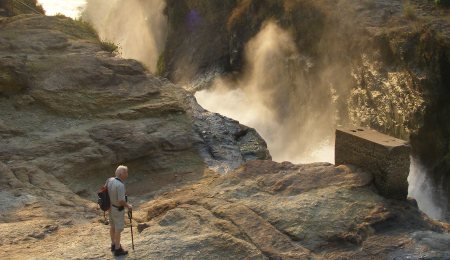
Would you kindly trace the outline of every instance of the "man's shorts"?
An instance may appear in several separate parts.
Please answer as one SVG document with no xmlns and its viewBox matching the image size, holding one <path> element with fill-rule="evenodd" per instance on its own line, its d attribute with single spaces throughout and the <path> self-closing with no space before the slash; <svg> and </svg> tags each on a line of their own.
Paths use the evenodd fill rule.
<svg viewBox="0 0 450 260">
<path fill-rule="evenodd" d="M 124 230 L 125 223 L 124 222 L 124 216 L 125 210 L 120 211 L 116 208 L 112 206 L 111 207 L 109 215 L 109 219 L 110 225 L 114 227 L 115 231 L 119 231 L 120 232 Z"/>
</svg>

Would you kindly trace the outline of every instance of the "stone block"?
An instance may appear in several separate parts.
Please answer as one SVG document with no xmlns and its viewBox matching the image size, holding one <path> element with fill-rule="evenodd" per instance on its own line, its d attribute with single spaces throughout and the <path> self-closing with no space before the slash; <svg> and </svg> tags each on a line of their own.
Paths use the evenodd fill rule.
<svg viewBox="0 0 450 260">
<path fill-rule="evenodd" d="M 407 178 L 409 173 L 410 163 L 410 155 L 411 149 L 407 142 L 378 132 L 368 128 L 357 127 L 353 128 L 339 128 L 336 130 L 335 153 L 335 165 L 346 164 L 350 164 L 361 168 L 373 174 L 374 178 L 374 183 L 380 194 L 387 198 L 400 199 L 406 199 L 408 192 L 408 185 Z"/>
</svg>

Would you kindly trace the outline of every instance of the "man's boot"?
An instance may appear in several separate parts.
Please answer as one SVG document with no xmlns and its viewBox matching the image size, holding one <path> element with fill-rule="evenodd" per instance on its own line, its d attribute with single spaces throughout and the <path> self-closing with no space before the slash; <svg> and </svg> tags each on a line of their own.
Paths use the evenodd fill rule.
<svg viewBox="0 0 450 260">
<path fill-rule="evenodd" d="M 120 248 L 115 250 L 114 253 L 115 256 L 127 255 L 128 253 L 128 251 L 124 250 L 121 246 Z"/>
</svg>

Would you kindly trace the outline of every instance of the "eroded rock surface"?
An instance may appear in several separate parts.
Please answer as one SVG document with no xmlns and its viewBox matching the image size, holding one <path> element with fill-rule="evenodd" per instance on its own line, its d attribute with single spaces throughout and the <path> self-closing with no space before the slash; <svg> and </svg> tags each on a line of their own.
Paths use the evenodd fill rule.
<svg viewBox="0 0 450 260">
<path fill-rule="evenodd" d="M 413 204 L 388 200 L 378 195 L 373 189 L 371 175 L 347 167 L 321 163 L 306 165 L 295 165 L 288 163 L 278 163 L 267 161 L 252 161 L 227 176 L 209 178 L 196 185 L 173 192 L 142 206 L 138 219 L 146 223 L 146 227 L 139 236 L 139 245 L 153 245 L 146 252 L 142 252 L 139 256 L 152 258 L 160 250 L 170 251 L 169 246 L 157 242 L 163 240 L 170 240 L 172 245 L 182 245 L 196 248 L 198 252 L 188 252 L 194 257 L 209 259 L 213 256 L 209 248 L 202 248 L 205 242 L 217 237 L 226 238 L 234 242 L 229 244 L 233 248 L 210 242 L 210 247 L 216 248 L 213 252 L 223 252 L 218 257 L 234 256 L 239 251 L 239 258 L 269 258 L 296 259 L 318 258 L 335 259 L 369 259 L 373 257 L 380 259 L 386 259 L 393 256 L 416 258 L 420 256 L 449 257 L 450 251 L 441 247 L 449 240 L 448 227 L 430 220 L 420 213 Z M 172 251 L 172 257 L 181 257 L 186 251 Z M 436 246 L 426 248 L 427 239 Z M 185 241 L 184 237 L 192 237 L 190 242 Z M 193 241 L 199 241 L 192 245 Z"/>
<path fill-rule="evenodd" d="M 203 136 L 197 122 L 200 118 L 193 116 L 193 97 L 180 87 L 152 75 L 137 61 L 122 59 L 108 52 L 89 25 L 63 17 L 48 17 L 36 15 L 23 15 L 0 19 L 0 219 L 2 226 L 1 245 L 8 245 L 22 242 L 21 234 L 28 240 L 40 240 L 56 230 L 46 225 L 65 225 L 66 221 L 73 220 L 68 225 L 90 222 L 96 217 L 95 204 L 95 191 L 111 175 L 118 164 L 125 164 L 130 167 L 131 175 L 128 185 L 130 196 L 152 196 L 174 186 L 201 178 L 205 167 L 221 165 L 223 172 L 230 171 L 250 159 L 265 159 L 270 157 L 263 139 L 235 121 L 210 113 L 211 122 L 208 134 L 218 138 L 207 139 Z M 241 142 L 243 138 L 250 138 L 263 153 L 248 157 L 248 142 Z M 216 148 L 220 146 L 221 156 L 213 155 Z M 225 147 L 222 138 L 228 141 Z"/>
<path fill-rule="evenodd" d="M 436 189 L 434 202 L 450 214 L 450 147 L 450 90 L 450 36 L 449 9 L 436 5 L 436 1 L 368 0 L 355 1 L 351 0 L 330 1 L 286 0 L 262 1 L 258 0 L 228 1 L 167 0 L 167 9 L 169 28 L 168 39 L 163 57 L 166 65 L 163 73 L 175 81 L 188 81 L 199 77 L 208 78 L 205 72 L 245 73 L 246 68 L 245 49 L 249 40 L 256 35 L 268 21 L 274 21 L 282 28 L 290 32 L 300 53 L 308 62 L 308 66 L 299 65 L 294 69 L 311 83 L 310 88 L 318 91 L 304 98 L 304 88 L 292 88 L 280 103 L 287 104 L 280 109 L 304 103 L 315 104 L 314 100 L 321 104 L 321 115 L 329 113 L 334 116 L 326 121 L 335 119 L 338 125 L 357 125 L 366 126 L 407 141 L 411 136 L 411 144 L 414 155 L 427 169 Z M 185 22 L 194 13 L 199 21 L 193 26 L 186 26 Z M 283 84 L 281 80 L 269 85 L 278 95 Z M 293 118 L 300 118 L 296 109 L 291 109 Z M 292 58 L 286 56 L 286 64 Z M 240 86 L 239 82 L 235 82 L 234 86 Z"/>
<path fill-rule="evenodd" d="M 198 183 L 169 192 L 154 200 L 143 204 L 134 213 L 134 232 L 135 251 L 130 254 L 130 259 L 317 259 L 445 259 L 450 257 L 450 252 L 447 246 L 450 240 L 449 226 L 429 219 L 419 211 L 414 203 L 389 200 L 378 195 L 372 187 L 372 175 L 343 165 L 337 166 L 326 163 L 298 165 L 268 161 L 250 161 L 229 175 L 220 175 L 210 172 Z M 25 242 L 8 246 L 7 251 L 17 253 L 17 259 L 31 252 L 35 257 L 112 259 L 108 247 L 108 227 L 98 223 L 68 228 L 61 224 L 58 230 L 43 225 L 39 226 L 46 238 L 39 242 Z M 131 248 L 130 228 L 126 228 L 123 238 L 124 247 Z M 74 238 L 69 231 L 79 232 Z M 86 248 L 81 253 L 76 245 Z M 106 241 L 103 245 L 98 241 Z"/>
<path fill-rule="evenodd" d="M 448 225 L 432 221 L 418 211 L 414 203 L 391 201 L 378 195 L 372 185 L 372 175 L 347 167 L 320 163 L 305 165 L 248 160 L 270 158 L 264 142 L 255 131 L 226 118 L 201 109 L 190 94 L 175 85 L 151 75 L 137 61 L 120 59 L 103 50 L 95 34 L 84 24 L 60 17 L 46 17 L 29 15 L 0 19 L 0 239 L 0 259 L 114 259 L 109 250 L 109 227 L 102 224 L 93 202 L 93 193 L 119 163 L 127 164 L 131 171 L 127 187 L 136 208 L 134 221 L 136 250 L 129 255 L 131 259 L 187 258 L 206 259 L 230 258 L 281 259 L 449 258 L 448 241 Z M 128 226 L 123 235 L 124 248 L 131 248 L 130 230 Z M 218 171 L 234 171 L 225 176 L 204 170 L 209 166 Z M 234 169 L 246 161 L 245 166 Z M 189 186 L 179 187 L 189 182 Z"/>
</svg>

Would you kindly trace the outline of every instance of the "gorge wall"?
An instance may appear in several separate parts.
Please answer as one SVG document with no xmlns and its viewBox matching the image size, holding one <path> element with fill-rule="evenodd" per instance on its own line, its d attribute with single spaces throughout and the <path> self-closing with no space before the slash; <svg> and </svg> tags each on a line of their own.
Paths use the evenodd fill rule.
<svg viewBox="0 0 450 260">
<path fill-rule="evenodd" d="M 303 84 L 284 89 L 280 87 L 283 78 L 272 84 L 274 95 L 279 96 L 277 102 L 286 105 L 269 107 L 284 118 L 292 118 L 306 109 L 302 105 L 320 104 L 330 120 L 339 125 L 363 125 L 411 142 L 414 157 L 423 164 L 433 187 L 433 193 L 442 208 L 448 209 L 450 177 L 450 132 L 449 54 L 450 26 L 446 19 L 448 11 L 429 3 L 418 1 L 358 1 L 277 1 L 273 0 L 257 1 L 184 1 L 167 1 L 166 13 L 169 26 L 166 45 L 158 64 L 158 72 L 176 82 L 191 84 L 195 90 L 215 85 L 206 75 L 223 74 L 229 89 L 240 89 L 249 63 L 246 54 L 247 43 L 263 28 L 269 19 L 291 35 L 298 51 L 297 59 L 299 64 L 287 68 L 302 72 Z M 291 54 L 286 60 L 293 59 Z M 309 96 L 305 93 L 317 93 Z M 302 100 L 306 96 L 310 99 Z"/>
<path fill-rule="evenodd" d="M 133 206 L 134 243 L 137 249 L 130 252 L 130 259 L 155 259 L 192 258 L 196 259 L 239 258 L 264 259 L 327 259 L 414 258 L 450 259 L 450 225 L 430 219 L 419 211 L 414 201 L 391 200 L 381 196 L 374 186 L 374 176 L 350 165 L 335 165 L 328 163 L 297 164 L 272 162 L 265 143 L 255 130 L 229 118 L 205 110 L 198 105 L 192 93 L 164 79 L 152 75 L 139 61 L 121 58 L 112 52 L 109 42 L 101 41 L 89 24 L 61 16 L 47 17 L 35 14 L 0 18 L 0 164 L 0 259 L 114 259 L 109 250 L 109 227 L 102 224 L 103 215 L 95 209 L 95 192 L 119 163 L 130 165 L 130 177 L 127 181 L 127 190 Z M 280 25 L 265 23 L 266 30 L 283 37 L 287 35 Z M 130 228 L 126 227 L 121 241 L 126 249 L 131 248 Z M 277 56 L 264 51 L 265 56 L 279 63 Z M 281 49 L 288 54 L 293 52 L 292 44 Z M 264 59 L 260 68 L 266 68 L 271 64 Z M 227 70 L 215 66 L 214 73 Z M 273 75 L 285 75 L 278 68 Z M 299 57 L 298 61 L 315 60 Z"/>
</svg>

